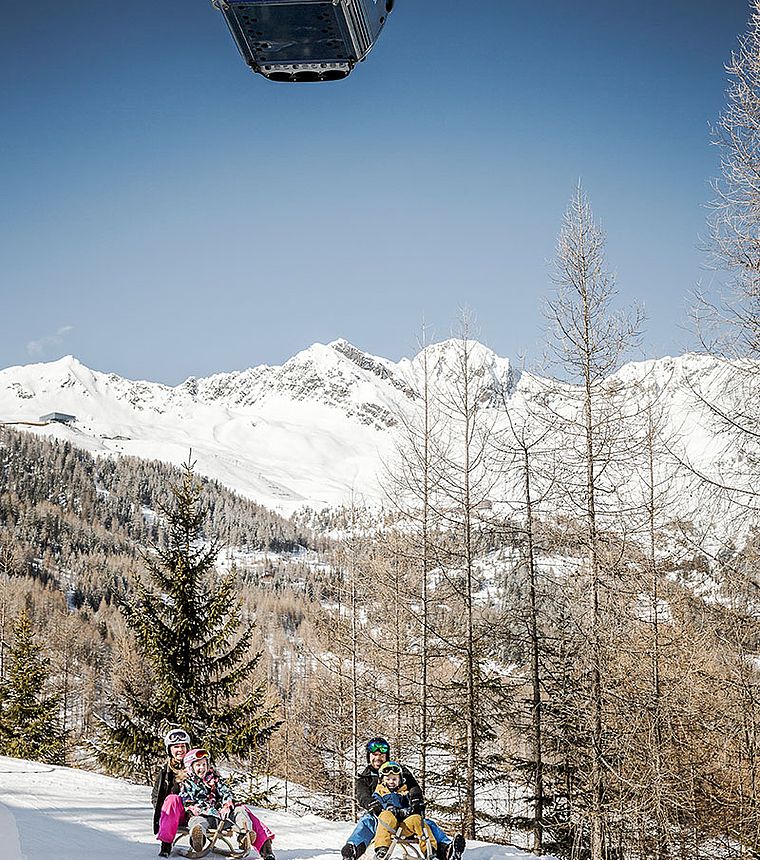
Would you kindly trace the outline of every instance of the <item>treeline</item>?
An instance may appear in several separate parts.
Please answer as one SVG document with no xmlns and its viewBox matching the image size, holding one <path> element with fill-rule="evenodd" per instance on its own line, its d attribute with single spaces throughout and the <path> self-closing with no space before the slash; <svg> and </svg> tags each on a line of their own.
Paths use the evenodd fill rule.
<svg viewBox="0 0 760 860">
<path fill-rule="evenodd" d="M 132 600 L 136 581 L 145 575 L 145 554 L 166 546 L 165 511 L 174 509 L 174 491 L 181 483 L 182 471 L 164 464 L 131 458 L 99 459 L 66 443 L 49 441 L 4 427 L 0 432 L 0 738 L 15 755 L 32 754 L 35 745 L 21 742 L 33 734 L 27 725 L 17 738 L 11 725 L 15 711 L 30 715 L 36 706 L 18 701 L 32 691 L 11 689 L 14 669 L 13 649 L 41 648 L 43 688 L 36 692 L 49 704 L 42 710 L 50 744 L 38 746 L 38 753 L 47 760 L 94 765 L 93 744 L 114 694 L 114 681 L 135 649 L 119 605 Z M 329 545 L 329 541 L 210 481 L 199 478 L 203 489 L 202 538 L 220 542 L 225 565 L 251 584 L 245 588 L 249 614 L 254 611 L 258 583 L 275 590 L 285 581 L 293 581 L 302 593 L 316 591 L 304 561 Z M 52 731 L 51 708 L 58 712 L 57 731 Z M 18 641 L 18 631 L 29 637 L 29 642 Z"/>
<path fill-rule="evenodd" d="M 0 542 L 13 546 L 17 565 L 41 582 L 58 582 L 76 607 L 86 603 L 93 609 L 123 593 L 130 575 L 145 547 L 163 544 L 162 513 L 173 504 L 172 487 L 179 483 L 181 471 L 166 464 L 129 457 L 100 459 L 65 442 L 52 442 L 5 428 L 0 441 Z M 233 547 L 240 553 L 263 551 L 275 553 L 324 548 L 326 542 L 309 529 L 299 527 L 262 506 L 233 493 L 214 481 L 203 480 L 206 515 L 203 529 L 226 546 Z"/>
</svg>

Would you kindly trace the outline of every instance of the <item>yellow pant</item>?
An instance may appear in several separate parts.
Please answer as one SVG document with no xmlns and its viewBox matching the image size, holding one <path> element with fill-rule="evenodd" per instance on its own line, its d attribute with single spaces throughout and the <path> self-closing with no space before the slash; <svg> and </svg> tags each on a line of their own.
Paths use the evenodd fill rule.
<svg viewBox="0 0 760 860">
<path fill-rule="evenodd" d="M 430 846 L 429 853 L 433 853 L 436 848 L 436 843 L 428 826 L 423 823 L 422 817 L 417 813 L 409 816 L 401 822 L 401 836 L 405 837 L 414 836 L 418 837 L 421 841 L 428 840 Z M 381 811 L 374 841 L 375 847 L 389 847 L 393 836 L 399 825 L 396 817 L 390 809 Z"/>
</svg>

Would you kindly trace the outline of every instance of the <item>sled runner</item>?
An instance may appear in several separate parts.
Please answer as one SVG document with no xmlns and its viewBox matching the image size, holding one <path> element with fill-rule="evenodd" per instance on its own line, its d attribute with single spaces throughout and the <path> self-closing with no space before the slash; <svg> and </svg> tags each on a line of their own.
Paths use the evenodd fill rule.
<svg viewBox="0 0 760 860">
<path fill-rule="evenodd" d="M 243 831 L 233 822 L 225 820 L 216 828 L 209 826 L 203 848 L 196 852 L 189 844 L 189 830 L 185 827 L 179 829 L 173 847 L 177 848 L 182 855 L 190 860 L 196 860 L 212 853 L 223 857 L 239 859 L 247 857 L 251 848 L 251 831 Z"/>
</svg>

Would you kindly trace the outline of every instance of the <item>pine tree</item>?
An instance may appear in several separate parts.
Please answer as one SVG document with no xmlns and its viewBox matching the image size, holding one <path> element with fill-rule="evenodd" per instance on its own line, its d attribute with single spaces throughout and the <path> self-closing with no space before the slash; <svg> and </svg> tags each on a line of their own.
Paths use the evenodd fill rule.
<svg viewBox="0 0 760 860">
<path fill-rule="evenodd" d="M 7 658 L 7 674 L 0 688 L 0 736 L 5 754 L 14 757 L 43 761 L 54 764 L 63 764 L 65 752 L 65 735 L 59 725 L 59 698 L 46 692 L 49 676 L 45 661 L 42 656 L 42 647 L 35 642 L 28 610 L 22 609 L 13 626 L 13 642 Z"/>
<path fill-rule="evenodd" d="M 175 722 L 187 728 L 194 739 L 217 754 L 249 759 L 279 726 L 265 702 L 265 689 L 251 680 L 261 654 L 250 654 L 254 621 L 243 622 L 235 571 L 219 575 L 214 568 L 220 546 L 217 540 L 204 541 L 203 526 L 205 512 L 200 500 L 201 488 L 194 478 L 191 463 L 185 464 L 182 485 L 174 488 L 175 510 L 165 512 L 167 527 L 166 541 L 143 558 L 148 573 L 121 607 L 144 665 L 142 673 L 126 672 L 120 696 L 106 722 L 105 743 L 97 752 L 102 763 L 115 773 L 136 767 L 147 778 L 161 748 L 162 727 Z"/>
</svg>

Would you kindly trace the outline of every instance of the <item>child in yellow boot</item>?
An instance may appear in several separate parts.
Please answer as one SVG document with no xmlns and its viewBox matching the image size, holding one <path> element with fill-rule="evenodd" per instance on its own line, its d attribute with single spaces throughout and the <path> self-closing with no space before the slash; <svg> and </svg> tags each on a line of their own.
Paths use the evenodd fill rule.
<svg viewBox="0 0 760 860">
<path fill-rule="evenodd" d="M 423 823 L 424 809 L 424 802 L 420 788 L 407 789 L 401 767 L 397 762 L 387 761 L 379 768 L 377 785 L 369 810 L 379 818 L 374 841 L 376 859 L 381 860 L 386 856 L 394 833 L 400 828 L 400 835 L 404 837 L 417 836 L 424 857 L 432 857 L 436 849 L 436 843 L 427 824 Z"/>
</svg>

